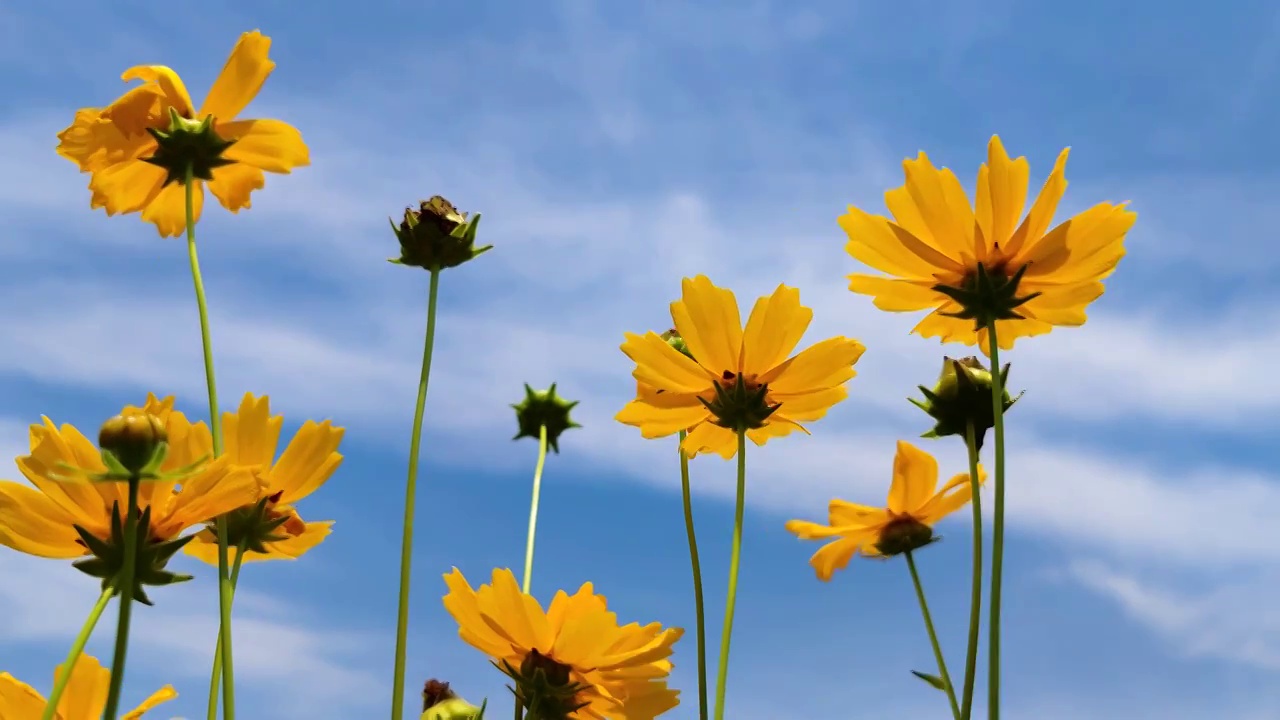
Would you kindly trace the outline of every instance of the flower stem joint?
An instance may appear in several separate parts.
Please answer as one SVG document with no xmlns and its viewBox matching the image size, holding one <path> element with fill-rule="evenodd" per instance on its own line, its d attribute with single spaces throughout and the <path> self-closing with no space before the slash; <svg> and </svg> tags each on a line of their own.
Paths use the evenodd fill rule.
<svg viewBox="0 0 1280 720">
<path fill-rule="evenodd" d="M 110 474 L 127 475 L 129 479 L 137 479 L 156 474 L 167 453 L 167 431 L 163 422 L 156 416 L 146 413 L 133 413 L 111 417 L 102 425 L 99 434 L 99 444 L 104 462 L 107 466 Z"/>
<path fill-rule="evenodd" d="M 966 276 L 960 286 L 936 285 L 932 289 L 947 296 L 962 306 L 959 312 L 942 314 L 952 317 L 975 320 L 975 329 L 979 330 L 999 320 L 1024 319 L 1015 309 L 1042 294 L 1038 291 L 1022 297 L 1017 297 L 1018 286 L 1029 265 L 1022 265 L 1010 278 L 1006 268 L 1000 265 L 989 268 L 983 263 L 978 263 L 976 271 Z"/>
<path fill-rule="evenodd" d="M 194 179 L 209 181 L 213 180 L 213 170 L 234 162 L 223 157 L 223 153 L 237 141 L 223 139 L 215 132 L 213 116 L 207 116 L 200 121 L 181 117 L 175 108 L 169 108 L 170 124 L 168 130 L 146 129 L 157 141 L 157 152 L 143 161 L 167 170 L 165 185 L 184 182 L 189 167 Z"/>
<path fill-rule="evenodd" d="M 583 685 L 573 682 L 568 667 L 535 650 L 530 651 L 517 670 L 504 660 L 499 668 L 516 683 L 512 689 L 517 701 L 528 711 L 524 720 L 566 720 L 588 703 L 578 701 L 577 695 L 587 688 Z"/>
<path fill-rule="evenodd" d="M 455 694 L 451 689 L 449 683 L 433 679 L 426 682 L 423 692 L 424 706 L 421 720 L 479 720 L 483 715 L 483 709 L 472 705 Z"/>
<path fill-rule="evenodd" d="M 391 263 L 421 268 L 433 272 L 458 266 L 489 250 L 493 246 L 475 247 L 476 232 L 481 215 L 477 213 L 468 220 L 467 213 L 461 213 L 446 199 L 438 195 L 420 203 L 419 209 L 406 208 L 402 222 L 398 226 L 392 219 L 391 226 L 401 246 L 401 257 L 388 259 Z"/>
<path fill-rule="evenodd" d="M 511 406 L 516 412 L 519 431 L 513 440 L 525 437 L 540 438 L 542 427 L 546 428 L 548 446 L 558 454 L 558 438 L 566 429 L 582 427 L 570 418 L 570 412 L 579 402 L 571 402 L 556 396 L 556 384 L 552 384 L 547 391 L 534 391 L 526 382 L 525 387 L 525 398 L 519 403 Z"/>
<path fill-rule="evenodd" d="M 715 398 L 709 401 L 699 396 L 700 401 L 714 416 L 712 423 L 739 433 L 763 427 L 771 415 L 779 408 L 780 404 L 769 404 L 767 400 L 768 386 L 749 381 L 740 374 L 724 371 L 723 380 L 715 382 Z"/>
<path fill-rule="evenodd" d="M 910 402 L 925 412 L 936 421 L 935 426 L 920 437 L 936 438 L 955 434 L 964 439 L 969 423 L 973 423 L 976 450 L 981 450 L 986 431 L 994 426 L 994 416 L 991 397 L 993 376 L 976 357 L 967 357 L 959 360 L 944 357 L 943 367 L 934 390 L 918 385 L 925 398 L 924 402 L 909 397 Z M 1006 363 L 1000 373 L 1003 394 L 1002 413 L 1012 407 L 1022 395 L 1011 397 L 1007 389 L 1007 381 L 1010 365 Z"/>
</svg>

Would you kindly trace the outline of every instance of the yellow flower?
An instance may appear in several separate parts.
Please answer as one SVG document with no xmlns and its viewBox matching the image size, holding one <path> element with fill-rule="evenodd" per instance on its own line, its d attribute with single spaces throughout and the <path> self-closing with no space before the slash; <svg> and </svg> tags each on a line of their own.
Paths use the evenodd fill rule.
<svg viewBox="0 0 1280 720">
<path fill-rule="evenodd" d="M 208 188 L 221 204 L 233 213 L 250 206 L 250 192 L 265 186 L 264 171 L 288 174 L 292 168 L 309 165 L 309 152 L 298 130 L 283 121 L 234 119 L 253 99 L 276 64 L 268 58 L 271 39 L 257 31 L 242 34 L 200 109 L 196 111 L 181 78 L 170 68 L 157 65 L 136 66 L 125 71 L 121 79 L 143 81 L 105 108 L 91 108 L 78 111 L 72 124 L 59 134 L 58 153 L 76 163 L 82 172 L 91 172 L 92 208 L 104 207 L 109 215 L 142 211 L 142 219 L 155 224 L 162 237 L 178 236 L 185 230 L 185 192 L 180 182 L 165 185 L 166 170 L 144 161 L 157 151 L 157 141 L 147 130 L 164 130 L 170 126 L 170 107 L 185 119 L 200 120 L 212 116 L 216 134 L 235 143 L 221 155 L 231 163 L 214 169 Z M 197 182 L 194 189 L 194 213 L 197 220 L 202 211 L 204 182 Z"/>
<path fill-rule="evenodd" d="M 262 495 L 268 498 L 267 517 L 287 518 L 273 534 L 284 539 L 263 543 L 267 553 L 246 552 L 244 562 L 278 559 L 296 559 L 320 543 L 330 534 L 332 521 L 304 522 L 293 507 L 294 503 L 306 497 L 323 485 L 340 465 L 343 457 L 337 450 L 344 433 L 344 428 L 333 427 L 329 420 L 319 423 L 309 420 L 298 430 L 277 461 L 275 455 L 284 418 L 270 415 L 268 396 L 256 398 L 251 394 L 245 394 L 237 413 L 224 413 L 225 456 L 236 467 L 252 469 L 262 483 Z M 217 538 L 211 530 L 205 528 L 184 548 L 184 552 L 212 565 L 217 565 Z M 228 559 L 235 560 L 236 548 L 231 546 Z"/>
<path fill-rule="evenodd" d="M 760 428 L 748 430 L 749 439 L 761 446 L 771 437 L 784 436 L 796 429 L 809 432 L 799 423 L 818 420 L 835 404 L 848 397 L 844 384 L 856 375 L 853 367 L 866 348 L 858 341 L 841 336 L 827 339 L 789 358 L 812 319 L 812 310 L 799 304 L 799 290 L 782 285 L 755 304 L 744 331 L 733 292 L 714 286 L 707 277 L 700 275 L 682 282 L 683 298 L 670 306 L 675 326 L 694 359 L 683 354 L 654 332 L 642 336 L 627 332 L 622 351 L 638 365 L 633 374 L 640 385 L 637 398 L 626 405 L 616 417 L 622 423 L 638 427 L 645 438 L 657 438 L 688 430 L 682 449 L 690 457 L 709 450 L 729 459 L 737 453 L 735 432 L 715 424 L 713 412 L 703 403 L 715 401 L 718 387 L 727 388 L 740 380 L 748 389 L 765 389 L 764 402 L 777 407 Z"/>
<path fill-rule="evenodd" d="M 100 720 L 106 704 L 111 674 L 96 658 L 83 654 L 76 663 L 58 706 L 55 720 Z M 39 720 L 46 706 L 46 699 L 32 687 L 18 680 L 8 673 L 0 673 L 0 717 L 4 720 Z M 121 716 L 122 720 L 136 720 L 158 705 L 176 698 L 177 694 L 172 686 L 167 685 L 149 697 L 135 709 Z M 60 665 L 55 672 L 55 676 L 63 670 Z"/>
<path fill-rule="evenodd" d="M 11 481 L 0 481 L 0 544 L 36 556 L 65 559 L 81 557 L 89 553 L 73 527 L 78 526 L 104 541 L 111 537 L 112 507 L 118 503 L 123 516 L 127 501 L 127 484 L 122 482 L 66 482 L 54 478 L 63 474 L 59 465 L 70 465 L 95 474 L 106 470 L 97 447 L 72 425 L 57 426 L 45 416 L 43 424 L 30 426 L 30 455 L 17 458 L 18 468 L 35 488 Z M 140 487 L 139 508 L 151 510 L 151 541 L 165 541 L 178 537 L 184 530 L 259 498 L 259 487 L 251 473 L 237 469 L 220 458 L 182 481 L 180 492 L 171 481 L 144 482 Z M 165 423 L 170 448 L 160 472 L 172 472 L 208 456 L 202 436 L 208 437 L 208 430 L 203 424 L 191 425 L 182 413 L 172 410 L 173 398 L 157 402 L 152 395 L 145 409 Z M 121 414 L 143 412 L 137 407 L 127 406 Z"/>
<path fill-rule="evenodd" d="M 837 220 L 850 238 L 845 250 L 857 260 L 892 277 L 851 274 L 850 290 L 875 297 L 875 307 L 894 312 L 934 310 L 912 330 L 924 337 L 979 346 L 989 355 L 987 330 L 975 331 L 975 321 L 946 316 L 962 307 L 936 286 L 959 289 L 974 281 L 979 263 L 997 279 L 1009 279 L 1025 268 L 1016 296 L 1039 294 L 1014 310 L 1024 318 L 998 321 L 1000 348 L 1011 349 L 1017 337 L 1046 334 L 1055 326 L 1081 326 L 1086 320 L 1085 307 L 1105 291 L 1101 281 L 1111 274 L 1124 254 L 1123 239 L 1137 218 L 1124 204 L 1101 203 L 1048 230 L 1067 183 L 1063 174 L 1069 150 L 1063 149 L 1049 178 L 1020 225 L 1028 194 L 1029 166 L 1024 156 L 1011 161 L 997 136 L 990 139 L 987 163 L 980 166 L 976 186 L 976 203 L 973 207 L 952 170 L 935 168 L 922 151 L 916 160 L 904 160 L 905 185 L 886 192 L 885 201 L 894 221 L 852 207 Z"/>
<path fill-rule="evenodd" d="M 494 569 L 491 583 L 474 591 L 457 568 L 444 577 L 450 591 L 443 599 L 445 608 L 459 624 L 459 637 L 497 662 L 519 668 L 532 658 L 543 663 L 542 668 L 567 672 L 569 682 L 583 686 L 574 700 L 586 705 L 569 717 L 596 720 L 650 720 L 678 705 L 678 692 L 667 687 L 666 679 L 672 667 L 669 659 L 674 643 L 684 634 L 681 628 L 662 628 L 660 623 L 619 625 L 615 614 L 607 610 L 605 597 L 595 594 L 591 583 L 584 584 L 573 596 L 559 590 L 545 612 L 535 598 L 522 593 L 510 570 Z"/>
<path fill-rule="evenodd" d="M 937 489 L 938 469 L 936 460 L 929 454 L 904 441 L 898 441 L 892 481 L 885 508 L 871 507 L 833 498 L 829 506 L 829 520 L 827 525 L 798 520 L 789 521 L 785 528 L 803 540 L 834 539 L 816 552 L 810 561 L 820 579 L 828 582 L 835 571 L 845 568 L 855 554 L 871 557 L 881 557 L 898 553 L 884 545 L 887 541 L 900 545 L 907 535 L 912 540 L 922 540 L 917 547 L 932 541 L 931 528 L 944 517 L 966 505 L 971 499 L 970 477 L 967 473 L 954 476 L 941 489 Z M 985 474 L 979 465 L 979 483 L 985 482 Z M 927 530 L 923 539 L 917 534 Z"/>
</svg>

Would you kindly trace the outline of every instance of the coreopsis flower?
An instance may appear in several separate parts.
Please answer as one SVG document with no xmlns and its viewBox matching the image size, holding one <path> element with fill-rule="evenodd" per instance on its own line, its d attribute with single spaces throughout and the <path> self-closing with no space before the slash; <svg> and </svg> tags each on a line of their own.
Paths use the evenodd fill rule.
<svg viewBox="0 0 1280 720">
<path fill-rule="evenodd" d="M 757 300 L 744 330 L 735 296 L 701 275 L 682 282 L 682 299 L 670 305 L 676 332 L 660 335 L 651 331 L 644 336 L 628 333 L 621 350 L 636 363 L 637 398 L 626 405 L 615 419 L 639 428 L 645 438 L 657 438 L 689 430 L 681 449 L 690 457 L 709 451 L 730 459 L 736 452 L 738 430 L 758 445 L 796 430 L 808 432 L 801 423 L 819 420 L 834 405 L 847 397 L 845 383 L 856 375 L 853 367 L 866 348 L 858 341 L 841 336 L 829 338 L 789 358 L 812 319 L 812 310 L 801 305 L 798 290 L 781 284 L 771 296 Z M 685 351 L 671 343 L 673 336 L 682 339 Z"/>
<path fill-rule="evenodd" d="M 345 431 L 327 420 L 321 423 L 309 420 L 298 430 L 277 460 L 275 456 L 284 417 L 270 414 L 269 397 L 246 394 L 236 413 L 223 413 L 224 455 L 233 466 L 251 470 L 260 481 L 262 497 L 255 502 L 247 503 L 228 514 L 228 559 L 234 562 L 241 539 L 247 541 L 244 562 L 297 558 L 319 544 L 330 534 L 332 521 L 304 522 L 293 506 L 323 485 L 341 464 L 343 457 L 337 450 Z M 184 548 L 184 552 L 214 566 L 218 565 L 218 547 L 214 519 Z M 209 438 L 206 428 L 200 437 Z"/>
<path fill-rule="evenodd" d="M 269 119 L 241 120 L 235 119 L 254 98 L 276 65 L 268 56 L 271 39 L 257 31 L 243 33 L 199 110 L 195 109 L 180 76 L 170 68 L 158 65 L 135 66 L 122 73 L 123 81 L 141 80 L 143 84 L 133 88 L 106 107 L 78 110 L 72 124 L 59 134 L 58 153 L 77 164 L 81 171 L 90 173 L 91 207 L 104 208 L 108 214 L 141 212 L 143 220 L 155 224 L 162 237 L 178 236 L 185 230 L 185 195 L 180 168 L 192 162 L 194 182 L 193 212 L 197 221 L 202 211 L 205 184 L 220 204 L 233 213 L 250 206 L 251 191 L 264 187 L 266 172 L 288 174 L 293 168 L 309 165 L 309 152 L 298 130 L 283 121 Z"/>
<path fill-rule="evenodd" d="M 608 610 L 605 598 L 595 593 L 591 583 L 584 584 L 574 595 L 559 591 L 545 612 L 536 599 L 523 593 L 510 570 L 494 569 L 491 583 L 474 590 L 456 568 L 444 577 L 450 592 L 443 598 L 445 608 L 459 624 L 459 637 L 482 652 L 514 679 L 516 696 L 527 708 L 531 703 L 539 708 L 537 717 L 552 720 L 576 719 L 583 720 L 651 720 L 678 705 L 678 692 L 667 687 L 673 645 L 684 632 L 679 628 L 663 628 L 659 623 L 619 625 L 616 615 Z"/>
<path fill-rule="evenodd" d="M 127 515 L 127 483 L 115 482 L 67 481 L 69 467 L 89 476 L 107 471 L 100 450 L 73 425 L 57 426 L 47 417 L 30 428 L 30 454 L 16 459 L 18 468 L 33 487 L 10 481 L 0 481 L 0 544 L 39 557 L 67 559 L 91 555 L 81 531 L 105 543 L 111 543 L 113 518 Z M 181 491 L 173 480 L 160 479 L 139 485 L 139 511 L 149 511 L 149 531 L 143 545 L 164 543 L 177 539 L 183 532 L 222 513 L 259 499 L 259 487 L 251 473 L 238 469 L 220 457 L 181 481 Z M 125 407 L 121 415 L 149 413 L 163 422 L 169 446 L 159 476 L 193 465 L 210 454 L 199 437 L 203 424 L 193 426 L 181 413 L 173 410 L 173 397 L 158 402 L 152 395 L 145 408 Z"/>
<path fill-rule="evenodd" d="M 100 720 L 105 708 L 111 674 L 96 658 L 82 654 L 76 663 L 56 709 L 55 720 Z M 47 705 L 45 697 L 31 687 L 4 671 L 0 676 L 0 717 L 4 720 L 40 720 Z M 133 710 L 120 716 L 122 720 L 136 720 L 157 706 L 176 698 L 177 693 L 172 686 L 166 685 L 145 700 Z M 55 677 L 63 670 L 60 665 L 55 672 Z"/>
<path fill-rule="evenodd" d="M 856 553 L 870 558 L 889 557 L 918 549 L 936 540 L 932 529 L 941 519 L 966 505 L 971 499 L 970 477 L 967 473 L 956 475 L 938 489 L 938 464 L 932 456 L 904 441 L 899 441 L 894 461 L 893 476 L 885 508 L 874 507 L 833 499 L 829 506 L 829 519 L 826 525 L 798 520 L 787 521 L 786 529 L 804 540 L 831 540 L 812 556 L 810 563 L 821 580 L 829 581 L 836 570 L 844 569 Z M 985 481 L 985 474 L 979 465 L 979 483 Z"/>
<path fill-rule="evenodd" d="M 973 206 L 952 170 L 935 168 L 923 151 L 915 160 L 904 160 L 905 185 L 885 192 L 885 203 L 894 220 L 852 207 L 837 220 L 850 238 L 845 250 L 855 259 L 889 276 L 849 275 L 851 291 L 873 296 L 876 307 L 893 312 L 932 310 L 912 331 L 922 336 L 979 346 L 989 354 L 984 317 L 996 322 L 1000 349 L 1011 349 L 1016 338 L 1047 333 L 1055 326 L 1078 326 L 1086 321 L 1085 307 L 1105 291 L 1101 281 L 1112 273 L 1125 252 L 1122 240 L 1137 218 L 1124 204 L 1100 203 L 1049 230 L 1049 226 L 1067 185 L 1063 174 L 1069 150 L 1062 150 L 1051 174 L 1024 219 L 1019 223 L 1028 197 L 1029 167 L 1025 158 L 1010 159 L 997 136 L 989 142 L 988 161 L 979 168 Z"/>
</svg>

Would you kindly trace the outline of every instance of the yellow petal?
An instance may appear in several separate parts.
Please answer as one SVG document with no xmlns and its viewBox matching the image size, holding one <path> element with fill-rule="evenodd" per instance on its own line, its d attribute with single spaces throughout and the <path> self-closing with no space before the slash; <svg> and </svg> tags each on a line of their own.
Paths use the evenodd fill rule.
<svg viewBox="0 0 1280 720">
<path fill-rule="evenodd" d="M 913 517 L 926 524 L 932 526 L 948 515 L 963 507 L 970 502 L 972 495 L 972 489 L 969 474 L 963 473 L 954 476 L 935 494 L 926 502 L 912 512 Z M 978 471 L 979 486 L 986 482 L 986 474 L 980 465 Z"/>
<path fill-rule="evenodd" d="M 937 283 L 933 280 L 923 281 L 889 278 L 860 274 L 852 274 L 848 276 L 850 281 L 849 290 L 856 293 L 874 296 L 874 306 L 882 310 L 893 312 L 913 311 L 933 308 L 946 301 L 946 296 L 932 289 Z"/>
<path fill-rule="evenodd" d="M 230 164 L 213 169 L 213 179 L 207 183 L 209 190 L 224 208 L 235 214 L 241 209 L 251 208 L 251 193 L 265 186 L 265 176 L 262 170 L 248 164 Z"/>
<path fill-rule="evenodd" d="M 268 56 L 272 39 L 255 30 L 242 34 L 231 52 L 226 64 L 213 84 L 198 114 L 201 118 L 211 115 L 221 122 L 231 121 L 252 101 L 275 66 Z"/>
<path fill-rule="evenodd" d="M 223 413 L 224 454 L 230 457 L 232 463 L 240 465 L 258 465 L 268 467 L 274 462 L 280 431 L 284 420 L 282 416 L 271 416 L 268 396 L 257 397 L 246 392 L 236 413 Z"/>
<path fill-rule="evenodd" d="M 864 526 L 868 527 L 885 524 L 889 519 L 886 509 L 853 503 L 836 498 L 831 500 L 828 507 L 829 523 L 833 526 Z"/>
<path fill-rule="evenodd" d="M 824 582 L 830 581 L 836 571 L 844 569 L 855 555 L 873 539 L 868 535 L 857 535 L 849 537 L 843 537 L 823 545 L 810 559 L 810 564 L 814 569 L 818 578 Z"/>
<path fill-rule="evenodd" d="M 899 225 L 943 256 L 966 265 L 970 264 L 974 256 L 974 233 L 975 221 L 971 205 L 958 179 L 952 171 L 946 168 L 935 168 L 924 152 L 920 152 L 916 160 L 903 160 L 906 182 L 903 187 L 889 191 L 885 196 L 886 205 Z"/>
<path fill-rule="evenodd" d="M 269 474 L 269 484 L 273 491 L 283 493 L 279 501 L 286 504 L 295 502 L 308 496 L 325 483 L 342 463 L 343 455 L 337 451 L 346 430 L 333 426 L 329 419 L 320 424 L 308 419 L 295 435 Z"/>
<path fill-rule="evenodd" d="M 656 333 L 650 331 L 643 336 L 624 332 L 625 342 L 619 347 L 637 366 L 633 374 L 637 380 L 657 390 L 690 394 L 702 393 L 713 389 L 716 376 L 671 346 Z"/>
<path fill-rule="evenodd" d="M 215 460 L 193 477 L 184 481 L 181 491 L 174 494 L 165 506 L 153 505 L 152 533 L 158 539 L 168 539 L 176 537 L 188 528 L 198 525 L 230 511 L 255 503 L 260 497 L 261 485 L 253 470 L 232 465 L 226 455 Z"/>
<path fill-rule="evenodd" d="M 141 703 L 138 707 L 122 716 L 122 720 L 137 720 L 148 711 L 161 704 L 177 698 L 178 694 L 174 688 L 170 685 L 166 685 L 154 693 Z"/>
<path fill-rule="evenodd" d="M 552 640 L 549 624 L 544 613 L 536 600 L 522 592 L 511 571 L 506 569 L 495 569 L 492 574 L 491 585 L 481 587 L 477 594 L 480 602 L 480 610 L 493 622 L 499 624 L 507 636 L 520 647 L 535 649 L 548 648 Z"/>
<path fill-rule="evenodd" d="M 18 457 L 15 461 L 20 471 L 43 496 L 56 505 L 72 524 L 78 524 L 96 535 L 105 535 L 109 529 L 108 519 L 112 503 L 124 500 L 115 484 L 78 482 L 61 482 L 53 478 L 60 473 L 58 468 L 64 464 L 94 472 L 106 470 L 97 448 L 74 427 L 66 426 L 60 431 L 46 416 L 42 425 L 30 426 L 30 439 L 31 455 Z"/>
<path fill-rule="evenodd" d="M 227 159 L 252 166 L 268 172 L 287 174 L 294 168 L 310 165 L 309 150 L 298 130 L 291 125 L 282 121 L 269 119 L 231 121 L 219 124 L 218 129 L 220 136 L 237 141 L 222 154 Z"/>
<path fill-rule="evenodd" d="M 176 72 L 165 66 L 154 65 L 150 66 L 135 66 L 125 71 L 120 78 L 126 82 L 136 79 L 140 79 L 148 83 L 155 83 L 161 92 L 167 104 L 178 110 L 179 115 L 189 118 L 193 117 L 194 111 L 189 95 L 182 80 Z"/>
<path fill-rule="evenodd" d="M 842 532 L 842 528 L 829 526 L 814 522 L 795 519 L 785 522 L 785 529 L 803 540 L 823 539 L 840 536 Z"/>
<path fill-rule="evenodd" d="M 939 338 L 943 343 L 957 342 L 972 346 L 978 344 L 978 338 L 975 332 L 973 320 L 963 320 L 943 314 L 959 312 L 961 308 L 952 301 L 948 301 L 924 318 L 913 328 L 912 333 L 917 334 L 925 338 Z"/>
<path fill-rule="evenodd" d="M 770 400 L 781 405 L 771 419 L 783 419 L 794 422 L 811 422 L 820 419 L 836 404 L 848 397 L 847 386 L 841 385 L 809 393 L 794 395 L 783 395 L 770 393 Z"/>
<path fill-rule="evenodd" d="M 476 593 L 456 567 L 443 577 L 450 591 L 442 598 L 445 608 L 458 624 L 460 636 L 467 642 L 489 656 L 496 658 L 508 657 L 512 649 L 507 639 L 494 631 L 486 621 L 480 611 Z"/>
<path fill-rule="evenodd" d="M 6 672 L 0 672 L 0 718 L 16 720 L 39 720 L 46 706 L 45 698 L 32 687 L 18 680 Z"/>
<path fill-rule="evenodd" d="M 853 206 L 849 206 L 847 214 L 839 217 L 838 222 L 850 239 L 845 248 L 846 252 L 859 261 L 875 269 L 903 278 L 919 280 L 931 278 L 941 273 L 963 274 L 965 268 L 954 260 L 937 251 L 905 229 L 882 216 L 869 214 Z"/>
<path fill-rule="evenodd" d="M 761 382 L 768 384 L 771 393 L 782 395 L 800 395 L 841 385 L 856 375 L 853 366 L 865 351 L 865 347 L 856 340 L 838 336 L 820 342 L 803 351 L 760 378 Z"/>
<path fill-rule="evenodd" d="M 186 193 L 184 185 L 175 182 L 165 186 L 148 202 L 142 213 L 142 220 L 155 224 L 161 237 L 177 237 L 183 234 L 186 228 Z M 193 194 L 193 206 L 192 224 L 198 223 L 201 216 L 203 203 L 203 182 L 195 181 L 192 188 Z"/>
<path fill-rule="evenodd" d="M 75 664 L 63 695 L 58 703 L 57 714 L 66 720 L 95 720 L 101 716 L 106 705 L 110 682 L 111 674 L 96 658 L 83 654 Z M 55 670 L 55 676 L 63 671 L 61 665 Z"/>
<path fill-rule="evenodd" d="M 748 375 L 764 374 L 786 359 L 795 348 L 812 320 L 813 311 L 801 305 L 799 290 L 780 284 L 772 295 L 757 301 L 751 313 L 745 331 L 742 348 L 742 371 Z"/>
<path fill-rule="evenodd" d="M 1038 242 L 1023 251 L 1016 259 L 1016 263 L 1029 265 L 1023 279 L 1040 284 L 1068 284 L 1091 280 L 1100 280 L 1111 274 L 1125 253 L 1123 240 L 1138 216 L 1124 206 L 1101 203 L 1064 222 Z"/>
<path fill-rule="evenodd" d="M 1028 316 L 1023 319 L 998 321 L 997 331 L 1001 350 L 1011 350 L 1018 338 L 1035 336 L 1049 333 L 1053 327 L 1050 323 Z M 989 332 L 985 328 L 977 333 L 978 345 L 983 355 L 990 356 Z"/>
<path fill-rule="evenodd" d="M 726 460 L 735 456 L 737 451 L 737 437 L 733 431 L 706 421 L 692 428 L 681 445 L 681 449 L 688 458 L 696 457 L 700 453 L 708 452 L 717 454 Z"/>
<path fill-rule="evenodd" d="M 892 484 L 888 494 L 887 509 L 894 514 L 909 513 L 925 504 L 932 495 L 937 485 L 938 470 L 936 460 L 929 454 L 904 441 L 898 441 L 894 464 Z"/>
<path fill-rule="evenodd" d="M 732 291 L 715 286 L 704 274 L 682 280 L 682 300 L 672 303 L 671 310 L 675 326 L 696 362 L 717 376 L 725 372 L 739 372 L 743 341 L 743 333 L 738 305 Z"/>
<path fill-rule="evenodd" d="M 1021 253 L 1029 250 L 1040 241 L 1048 229 L 1059 203 L 1067 188 L 1065 177 L 1065 166 L 1069 153 L 1069 148 L 1062 150 L 1057 159 L 1053 170 L 1047 179 L 1031 209 L 1022 223 L 1014 233 L 1007 246 L 1001 249 L 1009 256 L 1017 256 Z"/>
<path fill-rule="evenodd" d="M 93 172 L 89 185 L 92 195 L 91 203 L 93 208 L 104 207 L 109 215 L 137 212 L 148 206 L 161 192 L 166 175 L 163 169 L 139 160 L 131 160 L 105 166 Z"/>
<path fill-rule="evenodd" d="M 1023 291 L 1028 293 L 1038 291 L 1042 293 L 1019 308 L 1019 312 L 1025 316 L 1056 326 L 1076 326 L 1083 325 L 1087 319 L 1085 308 L 1104 293 L 1104 286 L 1099 282 L 1086 282 L 1078 285 L 1056 286 L 1040 286 L 1033 284 L 1026 284 Z M 999 333 L 1004 328 L 998 328 Z"/>
<path fill-rule="evenodd" d="M 289 535 L 283 540 L 265 543 L 268 553 L 246 552 L 243 562 L 258 562 L 274 560 L 295 560 L 321 543 L 330 535 L 333 521 L 306 522 L 303 531 L 295 535 Z M 184 553 L 216 568 L 219 563 L 217 537 L 208 530 L 201 530 L 183 549 Z M 233 563 L 238 553 L 237 548 L 231 547 L 228 552 L 228 561 Z"/>
<path fill-rule="evenodd" d="M 1016 229 L 1025 207 L 1029 181 L 1029 164 L 1024 156 L 1011 161 L 998 136 L 993 136 L 989 142 L 987 163 L 981 166 L 976 187 L 975 216 L 986 243 L 983 254 L 977 259 L 985 261 L 987 254 L 997 246 L 1005 248 Z"/>
<path fill-rule="evenodd" d="M 662 400 L 663 404 L 653 404 L 639 400 L 630 401 L 614 418 L 621 423 L 639 428 L 643 437 L 650 439 L 669 436 L 682 430 L 686 430 L 706 421 L 710 416 L 709 411 L 698 400 L 697 396 L 670 394 L 663 394 L 659 398 L 669 395 L 673 402 L 666 404 L 667 400 Z"/>
<path fill-rule="evenodd" d="M 775 413 L 763 427 L 748 430 L 746 434 L 748 439 L 758 446 L 763 446 L 770 438 L 783 437 L 789 435 L 795 431 L 808 435 L 809 431 L 792 418 Z"/>
</svg>

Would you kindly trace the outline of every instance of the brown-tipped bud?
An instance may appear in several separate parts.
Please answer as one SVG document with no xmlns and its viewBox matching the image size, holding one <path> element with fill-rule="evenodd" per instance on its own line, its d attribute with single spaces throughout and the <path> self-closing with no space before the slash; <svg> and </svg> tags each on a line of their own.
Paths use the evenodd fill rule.
<svg viewBox="0 0 1280 720">
<path fill-rule="evenodd" d="M 128 473 L 136 475 L 155 463 L 157 454 L 163 452 L 168 438 L 164 423 L 156 416 L 146 413 L 131 413 L 113 417 L 102 425 L 99 435 L 99 446 L 105 453 L 109 453 Z"/>
<path fill-rule="evenodd" d="M 390 223 L 401 247 L 400 257 L 389 259 L 392 263 L 421 268 L 434 272 L 460 265 L 489 250 L 493 246 L 475 247 L 476 231 L 480 217 L 479 213 L 468 219 L 467 214 L 459 211 L 447 200 L 441 196 L 434 196 L 428 200 L 421 202 L 418 209 L 406 208 L 401 224 Z"/>
</svg>

